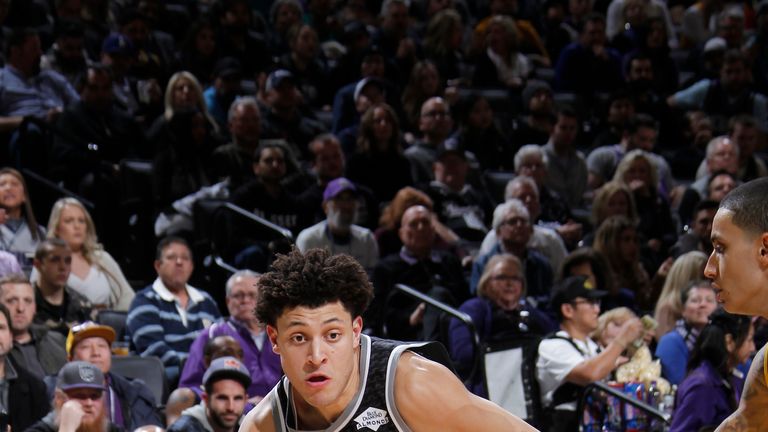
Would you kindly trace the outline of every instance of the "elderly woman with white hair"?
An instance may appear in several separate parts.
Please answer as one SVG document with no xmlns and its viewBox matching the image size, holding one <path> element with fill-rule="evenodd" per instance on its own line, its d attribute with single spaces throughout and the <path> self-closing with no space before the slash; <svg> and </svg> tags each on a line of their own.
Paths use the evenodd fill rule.
<svg viewBox="0 0 768 432">
<path fill-rule="evenodd" d="M 487 263 L 493 256 L 504 253 L 515 255 L 523 264 L 524 273 L 528 284 L 528 291 L 531 296 L 538 301 L 548 301 L 553 279 L 553 271 L 548 259 L 538 252 L 527 245 L 533 233 L 533 229 L 529 212 L 523 202 L 517 199 L 511 199 L 499 205 L 494 212 L 493 225 L 498 241 L 489 252 L 478 257 L 473 264 L 470 286 L 471 292 L 475 293 L 479 284 L 480 277 Z"/>
</svg>

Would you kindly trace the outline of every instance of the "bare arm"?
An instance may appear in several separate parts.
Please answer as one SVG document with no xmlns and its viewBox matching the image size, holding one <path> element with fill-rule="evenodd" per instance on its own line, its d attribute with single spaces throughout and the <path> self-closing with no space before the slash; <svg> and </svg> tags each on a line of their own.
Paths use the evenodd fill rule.
<svg viewBox="0 0 768 432">
<path fill-rule="evenodd" d="M 643 332 L 642 324 L 638 318 L 626 321 L 622 326 L 621 333 L 598 355 L 581 363 L 572 369 L 566 377 L 566 381 L 580 385 L 586 385 L 605 378 L 618 366 L 617 361 L 622 353 L 630 343 L 642 336 Z"/>
<path fill-rule="evenodd" d="M 476 431 L 480 430 L 517 431 L 535 431 L 535 429 L 520 419 L 491 402 L 470 393 L 452 372 L 443 366 L 407 351 L 402 356 L 397 368 L 395 380 L 395 400 L 398 410 L 409 427 L 416 432 L 427 431 Z M 441 413 L 437 416 L 436 409 Z"/>
<path fill-rule="evenodd" d="M 0 132 L 9 132 L 14 130 L 23 122 L 23 117 L 19 116 L 13 116 L 9 117 L 0 117 Z"/>
<path fill-rule="evenodd" d="M 740 403 L 736 411 L 723 422 L 715 432 L 749 432 L 764 431 L 768 430 L 768 388 L 763 370 L 766 347 L 760 349 L 755 357 L 748 373 Z"/>
</svg>

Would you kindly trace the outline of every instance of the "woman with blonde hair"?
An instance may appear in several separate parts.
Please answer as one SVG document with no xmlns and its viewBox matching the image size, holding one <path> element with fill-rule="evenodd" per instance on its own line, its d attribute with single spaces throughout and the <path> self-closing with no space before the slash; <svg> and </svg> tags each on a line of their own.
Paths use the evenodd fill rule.
<svg viewBox="0 0 768 432">
<path fill-rule="evenodd" d="M 461 16 L 456 10 L 451 8 L 440 11 L 429 20 L 424 39 L 424 49 L 426 57 L 435 63 L 440 74 L 445 80 L 453 80 L 461 77 L 460 65 L 463 61 L 462 47 L 464 40 L 464 27 Z"/>
<path fill-rule="evenodd" d="M 99 243 L 92 218 L 81 202 L 73 198 L 61 198 L 54 204 L 48 223 L 48 238 L 58 238 L 65 241 L 70 247 L 72 254 L 71 272 L 67 281 L 68 286 L 91 301 L 94 309 L 107 309 L 127 311 L 134 296 L 134 292 L 115 260 Z M 36 280 L 38 276 L 34 271 L 31 280 Z"/>
<path fill-rule="evenodd" d="M 672 265 L 666 278 L 660 295 L 655 307 L 654 316 L 658 324 L 657 335 L 663 335 L 675 328 L 675 324 L 682 316 L 683 305 L 681 299 L 681 293 L 691 282 L 700 279 L 702 276 L 704 267 L 707 261 L 707 255 L 698 251 L 692 251 L 682 255 L 676 259 Z"/>
<path fill-rule="evenodd" d="M 466 301 L 460 306 L 459 310 L 471 316 L 481 343 L 490 342 L 499 342 L 513 339 L 525 334 L 542 336 L 556 329 L 556 324 L 542 312 L 528 304 L 525 299 L 526 289 L 525 275 L 522 262 L 515 256 L 510 254 L 500 254 L 494 256 L 488 261 L 478 282 L 477 297 Z M 467 378 L 471 372 L 477 354 L 474 349 L 471 332 L 462 322 L 452 319 L 449 328 L 449 344 L 451 355 L 456 363 L 460 375 Z M 471 390 L 478 395 L 487 395 L 483 382 L 479 380 L 471 384 Z"/>
<path fill-rule="evenodd" d="M 197 79 L 191 72 L 185 71 L 179 71 L 172 75 L 167 84 L 164 96 L 164 112 L 154 123 L 148 133 L 148 137 L 155 137 L 160 131 L 174 116 L 177 111 L 182 111 L 196 109 L 201 112 L 206 119 L 213 131 L 218 132 L 219 129 L 217 124 L 208 111 L 203 94 L 203 88 Z"/>
<path fill-rule="evenodd" d="M 0 168 L 0 207 L 5 211 L 5 220 L 0 226 L 0 249 L 14 255 L 21 266 L 27 271 L 31 270 L 32 258 L 39 243 L 45 236 L 45 230 L 38 224 L 33 211 L 28 189 L 22 174 L 14 168 Z"/>
<path fill-rule="evenodd" d="M 533 69 L 531 62 L 526 56 L 519 52 L 519 32 L 513 18 L 502 15 L 498 15 L 491 18 L 486 28 L 485 39 L 485 49 L 478 60 L 473 79 L 473 86 L 484 88 L 522 88 Z"/>
<path fill-rule="evenodd" d="M 624 182 L 611 181 L 604 184 L 597 192 L 594 198 L 592 208 L 591 221 L 596 230 L 604 221 L 611 216 L 623 215 L 633 221 L 637 221 L 637 212 L 632 191 Z"/>
</svg>

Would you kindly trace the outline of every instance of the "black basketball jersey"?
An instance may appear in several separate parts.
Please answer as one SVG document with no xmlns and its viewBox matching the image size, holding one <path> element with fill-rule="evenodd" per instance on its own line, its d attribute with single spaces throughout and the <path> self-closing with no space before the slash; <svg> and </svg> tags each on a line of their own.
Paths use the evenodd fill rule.
<svg viewBox="0 0 768 432">
<path fill-rule="evenodd" d="M 358 431 L 388 432 L 393 431 L 406 432 L 410 431 L 397 410 L 394 397 L 394 383 L 396 367 L 400 357 L 404 351 L 424 347 L 424 343 L 405 344 L 394 341 L 361 335 L 360 354 L 360 387 L 350 403 L 336 421 L 323 431 L 327 432 Z M 266 397 L 271 399 L 272 411 L 276 432 L 298 432 L 290 382 L 284 376 Z"/>
</svg>

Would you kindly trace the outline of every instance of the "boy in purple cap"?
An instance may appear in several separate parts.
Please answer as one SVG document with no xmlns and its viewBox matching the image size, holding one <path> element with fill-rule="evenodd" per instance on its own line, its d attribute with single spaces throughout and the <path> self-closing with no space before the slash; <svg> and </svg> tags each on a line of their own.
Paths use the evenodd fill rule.
<svg viewBox="0 0 768 432">
<path fill-rule="evenodd" d="M 370 273 L 378 260 L 378 247 L 372 232 L 366 228 L 358 226 L 353 224 L 358 204 L 358 189 L 350 180 L 340 177 L 329 182 L 324 191 L 322 207 L 326 215 L 326 219 L 300 232 L 297 238 L 296 245 L 299 250 L 303 252 L 313 248 L 322 248 L 327 249 L 333 254 L 345 253 L 353 257 Z"/>
</svg>

